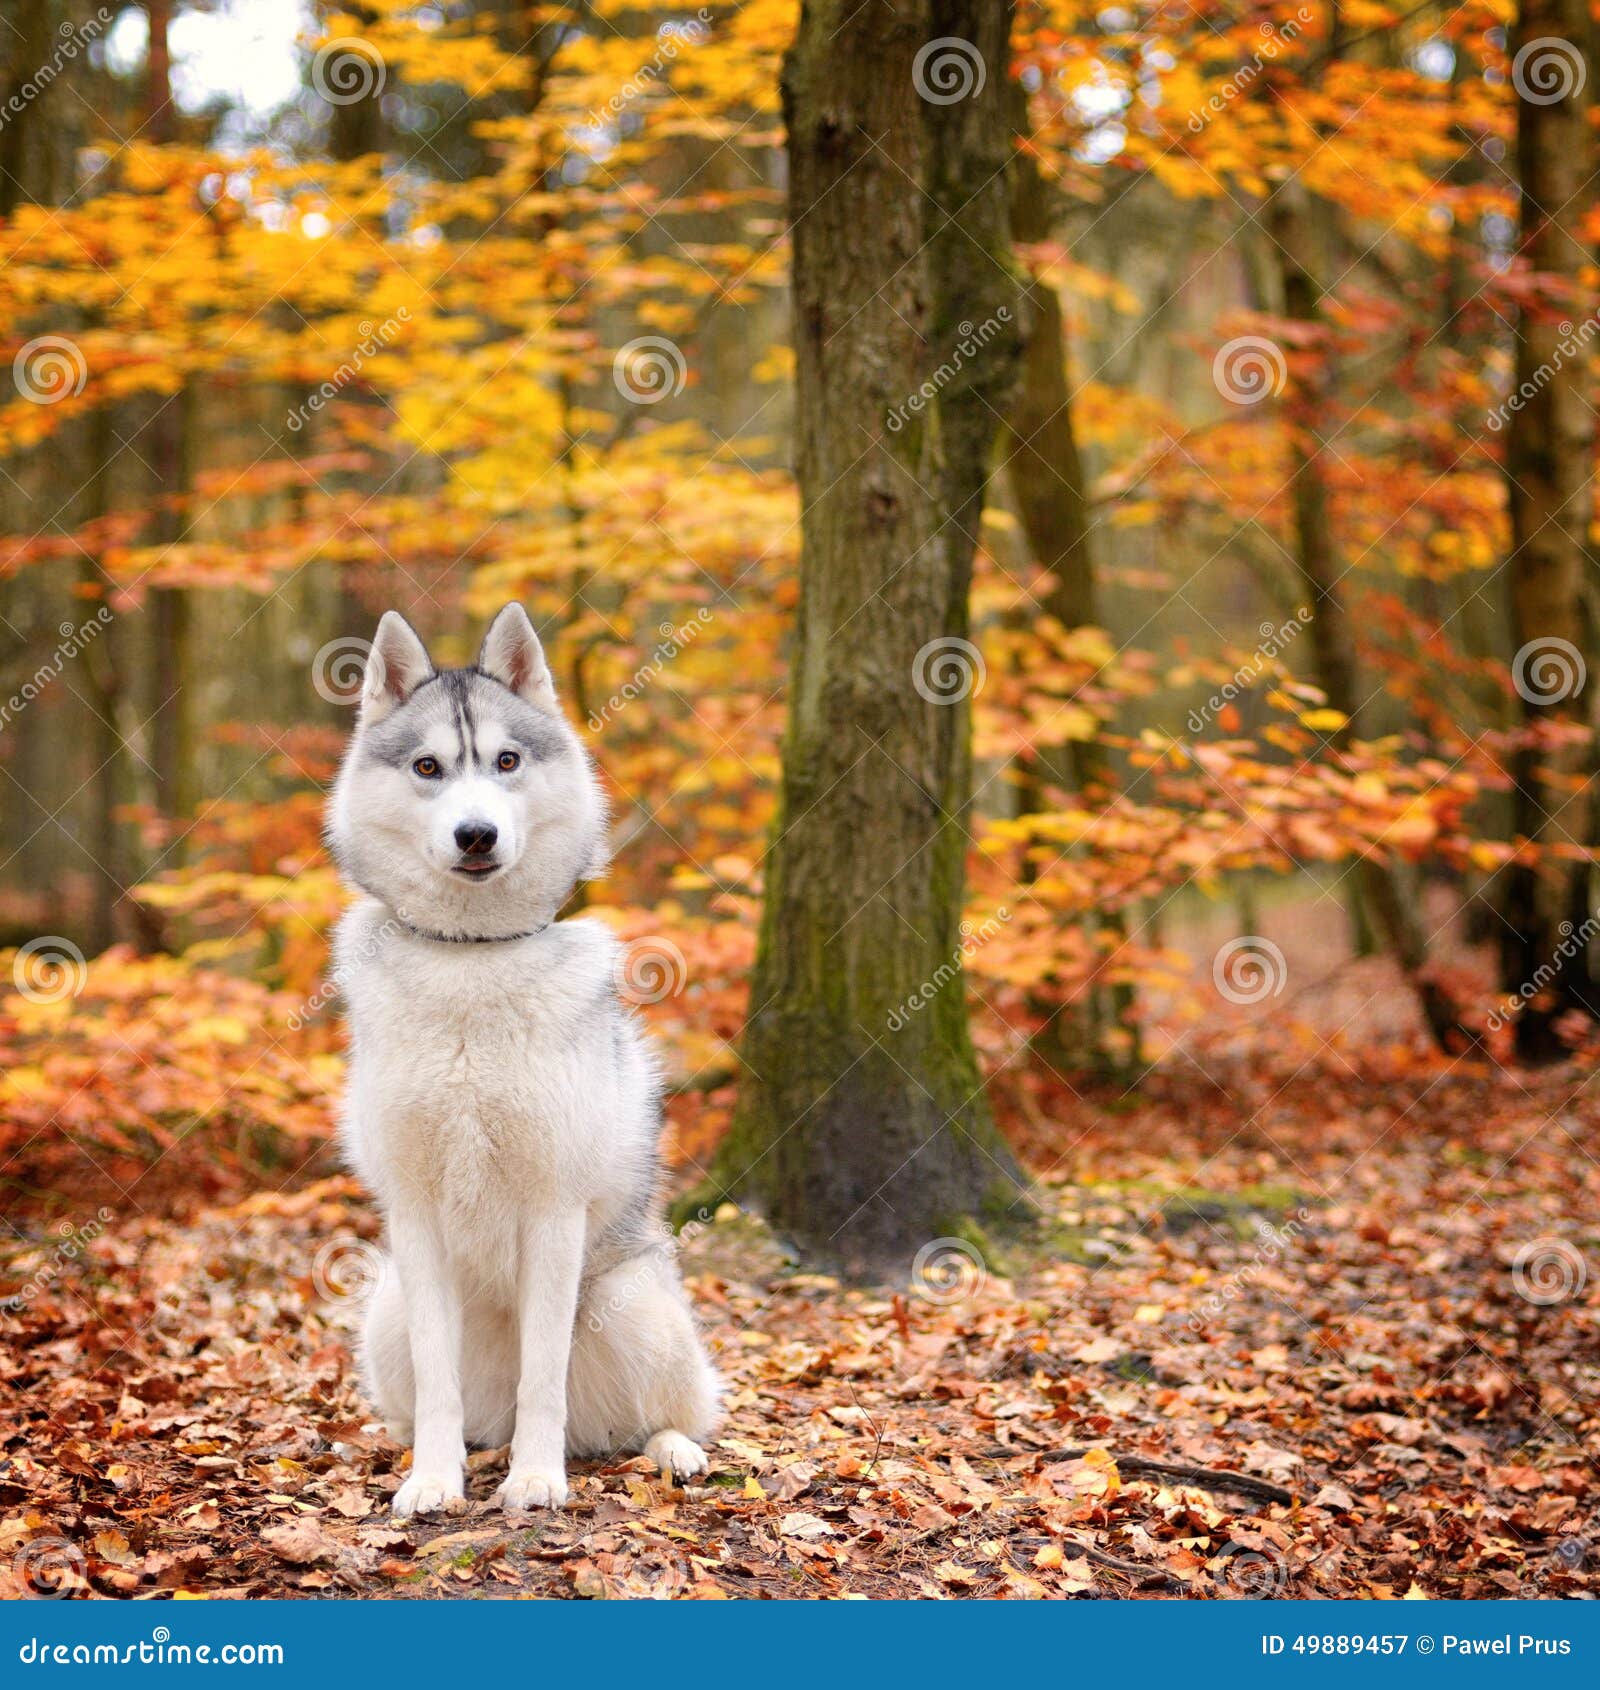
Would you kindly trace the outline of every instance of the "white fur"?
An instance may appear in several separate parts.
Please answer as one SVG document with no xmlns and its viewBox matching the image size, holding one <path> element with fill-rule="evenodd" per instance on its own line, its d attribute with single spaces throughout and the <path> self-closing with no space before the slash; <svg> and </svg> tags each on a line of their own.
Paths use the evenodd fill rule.
<svg viewBox="0 0 1600 1690">
<path fill-rule="evenodd" d="M 384 1213 L 390 1254 L 367 1309 L 362 1351 L 363 1384 L 396 1438 L 414 1443 L 412 1469 L 393 1501 L 400 1516 L 461 1504 L 465 1446 L 511 1444 L 509 1473 L 496 1498 L 507 1509 L 559 1506 L 567 1496 L 564 1455 L 641 1450 L 681 1479 L 706 1469 L 701 1443 L 716 1429 L 718 1382 L 697 1336 L 655 1193 L 660 1084 L 643 1035 L 614 995 L 619 945 L 601 922 L 570 919 L 517 938 L 458 944 L 425 933 L 514 934 L 548 920 L 570 889 L 572 869 L 598 850 L 584 835 L 600 812 L 591 769 L 569 726 L 567 750 L 506 782 L 471 770 L 436 723 L 418 727 L 429 754 L 462 764 L 443 789 L 406 793 L 411 771 L 363 762 L 360 736 L 401 708 L 427 675 L 402 651 L 404 680 L 372 718 L 364 714 L 330 809 L 330 838 L 367 893 L 341 921 L 334 962 L 349 1005 L 350 1061 L 341 1142 Z M 496 822 L 507 867 L 483 885 L 451 877 L 450 820 L 467 812 Z M 499 657 L 520 698 L 556 715 L 542 654 L 522 621 L 479 661 L 492 674 Z M 493 768 L 493 710 L 480 710 L 473 735 Z"/>
</svg>

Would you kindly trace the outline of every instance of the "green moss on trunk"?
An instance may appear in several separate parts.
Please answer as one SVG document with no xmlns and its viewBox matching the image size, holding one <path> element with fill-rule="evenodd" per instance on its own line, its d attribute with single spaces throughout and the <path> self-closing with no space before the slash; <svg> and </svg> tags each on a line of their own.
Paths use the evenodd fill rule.
<svg viewBox="0 0 1600 1690">
<path fill-rule="evenodd" d="M 750 1200 L 809 1253 L 861 1271 L 899 1270 L 954 1217 L 1017 1204 L 1024 1185 L 989 1113 L 970 1039 L 959 959 L 970 778 L 970 705 L 937 685 L 939 652 L 964 666 L 968 630 L 967 593 L 999 408 L 1012 377 L 1018 309 L 1005 202 L 1007 5 L 914 0 L 808 0 L 784 72 L 794 238 L 794 332 L 797 368 L 797 470 L 803 501 L 802 591 L 791 673 L 780 810 L 770 850 L 738 1108 L 709 1190 Z M 950 36 L 971 44 L 984 61 L 984 87 L 948 105 L 924 99 L 918 52 Z"/>
</svg>

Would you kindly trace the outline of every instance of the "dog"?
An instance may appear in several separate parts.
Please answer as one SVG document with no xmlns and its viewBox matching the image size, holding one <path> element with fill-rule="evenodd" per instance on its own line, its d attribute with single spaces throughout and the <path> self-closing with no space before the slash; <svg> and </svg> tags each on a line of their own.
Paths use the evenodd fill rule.
<svg viewBox="0 0 1600 1690">
<path fill-rule="evenodd" d="M 472 667 L 436 670 L 415 630 L 394 610 L 382 616 L 366 666 L 357 723 L 327 808 L 327 842 L 344 879 L 360 896 L 338 925 L 333 957 L 349 1015 L 349 1073 L 339 1133 L 345 1156 L 380 1204 L 388 1247 L 365 1311 L 359 1358 L 363 1387 L 395 1439 L 413 1445 L 412 1469 L 392 1500 L 398 1517 L 462 1507 L 465 1448 L 510 1446 L 509 1471 L 494 1500 L 507 1511 L 560 1506 L 568 1495 L 564 1458 L 640 1451 L 680 1482 L 707 1470 L 704 1445 L 718 1425 L 719 1381 L 696 1331 L 660 1199 L 661 1081 L 646 1039 L 616 992 L 621 945 L 597 919 L 555 919 L 579 880 L 604 871 L 608 815 L 600 783 L 582 742 L 559 708 L 548 664 L 527 614 L 513 602 L 495 616 Z"/>
</svg>

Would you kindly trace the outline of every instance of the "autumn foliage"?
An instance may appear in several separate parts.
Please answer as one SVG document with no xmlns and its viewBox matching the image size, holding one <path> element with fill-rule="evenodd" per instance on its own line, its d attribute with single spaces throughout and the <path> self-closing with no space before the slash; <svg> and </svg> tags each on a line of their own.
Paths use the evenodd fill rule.
<svg viewBox="0 0 1600 1690">
<path fill-rule="evenodd" d="M 1528 1457 L 1478 1434 L 1512 1403 L 1530 1440 L 1584 1396 L 1559 1334 L 1479 1288 L 1450 1303 L 1435 1276 L 1473 1274 L 1576 1211 L 1544 1152 L 1513 1227 L 1473 1207 L 1518 1153 L 1516 1121 L 1573 1120 L 1593 1058 L 1591 624 L 1518 611 L 1507 445 L 1529 427 L 1525 348 L 1552 345 L 1591 393 L 1599 209 L 1584 198 L 1561 211 L 1582 264 L 1544 269 L 1520 175 L 1516 6 L 1018 0 L 1008 69 L 1018 190 L 1044 209 L 1015 241 L 1015 272 L 1059 308 L 1061 394 L 1042 413 L 1071 423 L 1074 585 L 1034 519 L 1069 473 L 1013 438 L 988 493 L 958 674 L 879 679 L 971 691 L 974 799 L 960 968 L 994 1113 L 1021 1157 L 1115 1256 L 1090 1325 L 1070 1295 L 1071 1251 L 1044 1269 L 1046 1319 L 984 1304 L 967 1320 L 865 1300 L 832 1332 L 802 1286 L 769 1344 L 760 1268 L 703 1267 L 738 1379 L 734 1436 L 754 1441 L 758 1395 L 782 1392 L 811 1445 L 804 1463 L 766 1461 L 642 1562 L 619 1509 L 609 1546 L 471 1574 L 603 1590 L 632 1581 L 891 1590 L 875 1546 L 889 1529 L 916 1531 L 913 1592 L 1190 1588 L 1229 1539 L 1284 1562 L 1293 1593 L 1485 1594 L 1572 1574 L 1550 1558 L 1588 1481 L 1570 1448 Z M 328 1180 L 343 1045 L 325 938 L 344 902 L 319 831 L 376 615 L 397 604 L 456 662 L 507 598 L 526 604 L 613 798 L 616 866 L 578 897 L 623 936 L 671 1075 L 668 1155 L 685 1190 L 706 1171 L 731 1119 L 781 763 L 800 558 L 780 63 L 797 27 L 796 0 L 314 6 L 294 50 L 302 85 L 271 110 L 173 79 L 191 7 L 147 5 L 143 45 L 76 18 L 81 50 L 13 120 L 0 237 L 0 610 L 16 641 L 0 690 L 7 791 L 0 915 L 0 1160 L 19 1237 L 93 1202 L 204 1220 L 170 1239 L 175 1331 L 223 1320 L 198 1294 L 250 1306 L 255 1359 L 215 1364 L 243 1402 L 293 1377 L 322 1443 L 245 1454 L 308 1505 L 295 1536 L 217 1550 L 219 1588 L 455 1576 L 366 1523 L 375 1456 L 318 1329 L 283 1339 L 251 1273 L 204 1230 Z M 1159 1323 L 1211 1273 L 1142 1182 L 1201 1166 L 1239 1186 L 1279 1173 L 1278 1095 L 1288 1160 L 1365 1155 L 1392 1130 L 1411 1206 L 1363 1182 L 1316 1223 L 1317 1339 L 1287 1329 L 1260 1288 L 1216 1325 L 1217 1372 L 1171 1353 Z M 203 1584 L 202 1531 L 170 1530 L 143 1427 L 160 1411 L 207 1461 L 236 1458 L 199 1420 L 210 1359 L 154 1392 L 61 1407 L 63 1438 L 139 1445 L 146 1509 L 95 1521 L 99 1589 Z M 1126 1412 L 1147 1460 L 1174 1423 L 1190 1465 L 1217 1466 L 1207 1429 L 1250 1416 L 1252 1494 L 1208 1503 L 1094 1451 Z M 940 1477 L 874 1441 L 916 1380 L 951 1409 L 966 1470 Z M 1286 1482 L 1337 1548 L 1321 1566 L 1244 1509 Z M 332 1184 L 285 1216 L 300 1251 L 324 1222 L 371 1231 L 353 1188 Z M 1289 1430 L 1288 1371 L 1322 1368 L 1338 1427 Z M 1343 1315 L 1382 1258 L 1416 1280 L 1417 1311 L 1382 1293 L 1356 1333 Z M 947 1538 L 976 1507 L 1000 1509 L 1017 1554 L 959 1553 Z M 1150 1108 L 1138 1168 L 1117 1171 L 1117 1112 Z M 1466 1209 L 1434 1252 L 1409 1230 L 1422 1207 Z M 814 1395 L 828 1374 L 861 1381 L 860 1418 Z M 1350 1439 L 1373 1457 L 1357 1480 L 1331 1476 Z M 1329 1127 L 1303 1088 L 1339 1087 Z M 1491 1504 L 1469 1521 L 1454 1499 L 1480 1485 Z M 196 1528 L 224 1497 L 184 1492 Z M 1557 1063 L 1523 1095 L 1519 1060 Z"/>
</svg>

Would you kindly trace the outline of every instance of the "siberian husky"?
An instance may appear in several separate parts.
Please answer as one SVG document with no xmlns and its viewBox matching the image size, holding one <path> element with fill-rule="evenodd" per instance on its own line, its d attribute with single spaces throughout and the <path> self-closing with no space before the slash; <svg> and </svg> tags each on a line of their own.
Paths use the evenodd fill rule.
<svg viewBox="0 0 1600 1690">
<path fill-rule="evenodd" d="M 563 1457 L 639 1450 L 680 1480 L 702 1472 L 718 1411 L 718 1380 L 698 1338 L 659 1209 L 657 1148 L 661 1088 L 647 1043 L 615 991 L 619 945 L 600 921 L 554 919 L 578 880 L 604 868 L 606 819 L 603 796 L 583 743 L 562 714 L 539 640 L 521 606 L 509 603 L 494 619 L 472 668 L 435 670 L 417 633 L 394 611 L 383 615 L 367 665 L 357 725 L 329 803 L 327 838 L 344 878 L 363 895 L 340 922 L 334 964 L 349 1007 L 350 1066 L 340 1134 L 347 1157 L 383 1209 L 388 1253 L 367 1307 L 360 1351 L 363 1385 L 395 1438 L 413 1445 L 412 1469 L 392 1501 L 400 1517 L 461 1505 L 465 1446 L 510 1446 L 509 1471 L 494 1500 L 506 1510 L 561 1506 L 568 1494 Z"/>
</svg>

